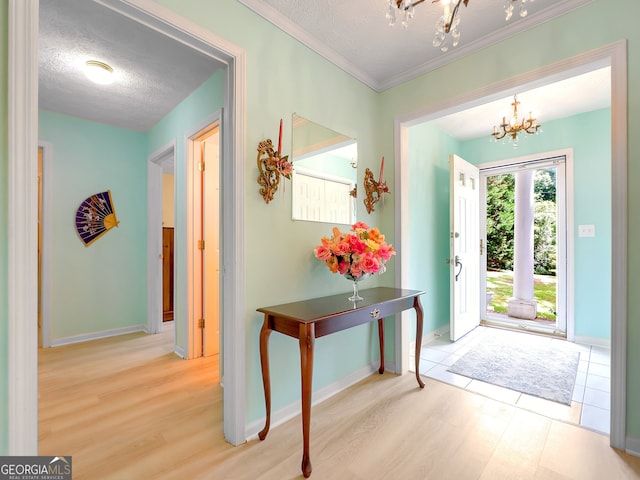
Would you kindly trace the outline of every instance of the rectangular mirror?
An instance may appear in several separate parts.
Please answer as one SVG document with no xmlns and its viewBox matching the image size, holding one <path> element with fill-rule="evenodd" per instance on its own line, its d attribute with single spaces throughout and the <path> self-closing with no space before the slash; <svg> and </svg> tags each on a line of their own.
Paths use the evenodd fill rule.
<svg viewBox="0 0 640 480">
<path fill-rule="evenodd" d="M 294 113 L 292 117 L 292 150 L 291 159 L 293 163 L 292 186 L 292 219 L 343 224 L 352 224 L 356 222 L 357 147 L 357 140 L 315 123 Z"/>
</svg>

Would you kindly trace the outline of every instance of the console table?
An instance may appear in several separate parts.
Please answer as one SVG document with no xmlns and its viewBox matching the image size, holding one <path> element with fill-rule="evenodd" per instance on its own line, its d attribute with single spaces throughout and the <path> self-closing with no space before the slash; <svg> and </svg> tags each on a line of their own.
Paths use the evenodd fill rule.
<svg viewBox="0 0 640 480">
<path fill-rule="evenodd" d="M 418 297 L 425 292 L 419 291 L 380 287 L 360 291 L 363 300 L 356 302 L 348 301 L 348 293 L 256 309 L 264 315 L 264 322 L 260 334 L 260 354 L 266 409 L 266 418 L 265 427 L 259 433 L 260 440 L 265 440 L 270 427 L 271 397 L 268 349 L 268 340 L 272 330 L 299 339 L 301 369 L 302 401 L 303 454 L 301 467 L 304 477 L 310 477 L 312 470 L 309 451 L 310 417 L 312 390 L 313 356 L 315 339 L 327 335 L 376 320 L 378 324 L 380 352 L 379 374 L 384 373 L 384 337 L 383 318 L 413 308 L 417 316 L 416 329 L 415 362 L 416 378 L 420 388 L 425 388 L 418 371 L 419 364 L 423 322 L 423 310 Z"/>
</svg>

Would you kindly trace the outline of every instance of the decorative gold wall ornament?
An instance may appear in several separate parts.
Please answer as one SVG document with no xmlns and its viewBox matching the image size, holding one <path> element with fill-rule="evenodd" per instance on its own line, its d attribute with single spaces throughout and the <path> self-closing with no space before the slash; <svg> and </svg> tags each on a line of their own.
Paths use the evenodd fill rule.
<svg viewBox="0 0 640 480">
<path fill-rule="evenodd" d="M 382 157 L 380 171 L 379 180 L 375 181 L 373 174 L 369 168 L 365 169 L 364 185 L 366 196 L 364 203 L 368 213 L 374 212 L 374 205 L 383 198 L 382 195 L 389 192 L 387 184 L 383 181 L 384 157 Z"/>
<path fill-rule="evenodd" d="M 271 139 L 267 139 L 259 143 L 258 148 L 257 163 L 259 171 L 259 175 L 257 180 L 260 187 L 259 192 L 262 196 L 265 202 L 268 203 L 273 199 L 274 195 L 278 188 L 281 175 L 290 180 L 292 171 L 292 165 L 288 160 L 288 156 L 280 156 L 279 152 L 274 151 Z"/>
</svg>

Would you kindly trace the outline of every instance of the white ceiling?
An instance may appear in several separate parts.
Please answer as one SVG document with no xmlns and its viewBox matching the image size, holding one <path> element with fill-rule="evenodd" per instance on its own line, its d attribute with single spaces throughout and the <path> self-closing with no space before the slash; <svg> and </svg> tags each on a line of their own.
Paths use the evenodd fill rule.
<svg viewBox="0 0 640 480">
<path fill-rule="evenodd" d="M 115 0 L 40 0 L 40 68 L 39 101 L 42 108 L 137 131 L 147 131 L 220 67 L 213 59 L 114 11 Z M 416 7 L 415 16 L 405 30 L 400 24 L 390 28 L 385 16 L 389 0 L 238 0 L 375 90 L 380 91 L 424 73 L 571 9 L 592 0 L 527 0 L 529 15 L 523 19 L 516 16 L 505 23 L 503 8 L 504 0 L 469 0 L 468 7 L 460 6 L 461 36 L 460 45 L 444 53 L 432 46 L 434 25 L 443 8 L 427 0 Z M 510 92 L 491 103 L 470 108 L 435 120 L 443 130 L 458 139 L 467 139 L 490 134 L 494 124 L 509 113 L 513 95 L 517 92 L 523 114 L 532 109 L 542 122 L 604 107 L 610 105 L 610 82 L 608 70 L 599 70 L 541 88 Z M 80 69 L 89 58 L 111 64 L 116 74 L 116 81 L 110 86 L 98 86 L 89 82 Z"/>
</svg>

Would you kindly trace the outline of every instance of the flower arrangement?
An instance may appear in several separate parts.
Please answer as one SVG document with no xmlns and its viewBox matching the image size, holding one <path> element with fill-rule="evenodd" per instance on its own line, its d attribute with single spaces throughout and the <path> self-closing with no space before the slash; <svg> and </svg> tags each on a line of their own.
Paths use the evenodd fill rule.
<svg viewBox="0 0 640 480">
<path fill-rule="evenodd" d="M 354 280 L 363 279 L 374 273 L 383 274 L 386 270 L 386 262 L 396 253 L 391 245 L 385 242 L 385 238 L 377 228 L 371 228 L 363 222 L 358 222 L 352 225 L 351 233 L 343 233 L 337 227 L 333 227 L 333 236 L 329 238 L 323 237 L 320 245 L 314 249 L 314 254 L 317 259 L 324 262 L 332 273 L 338 273 Z"/>
</svg>

